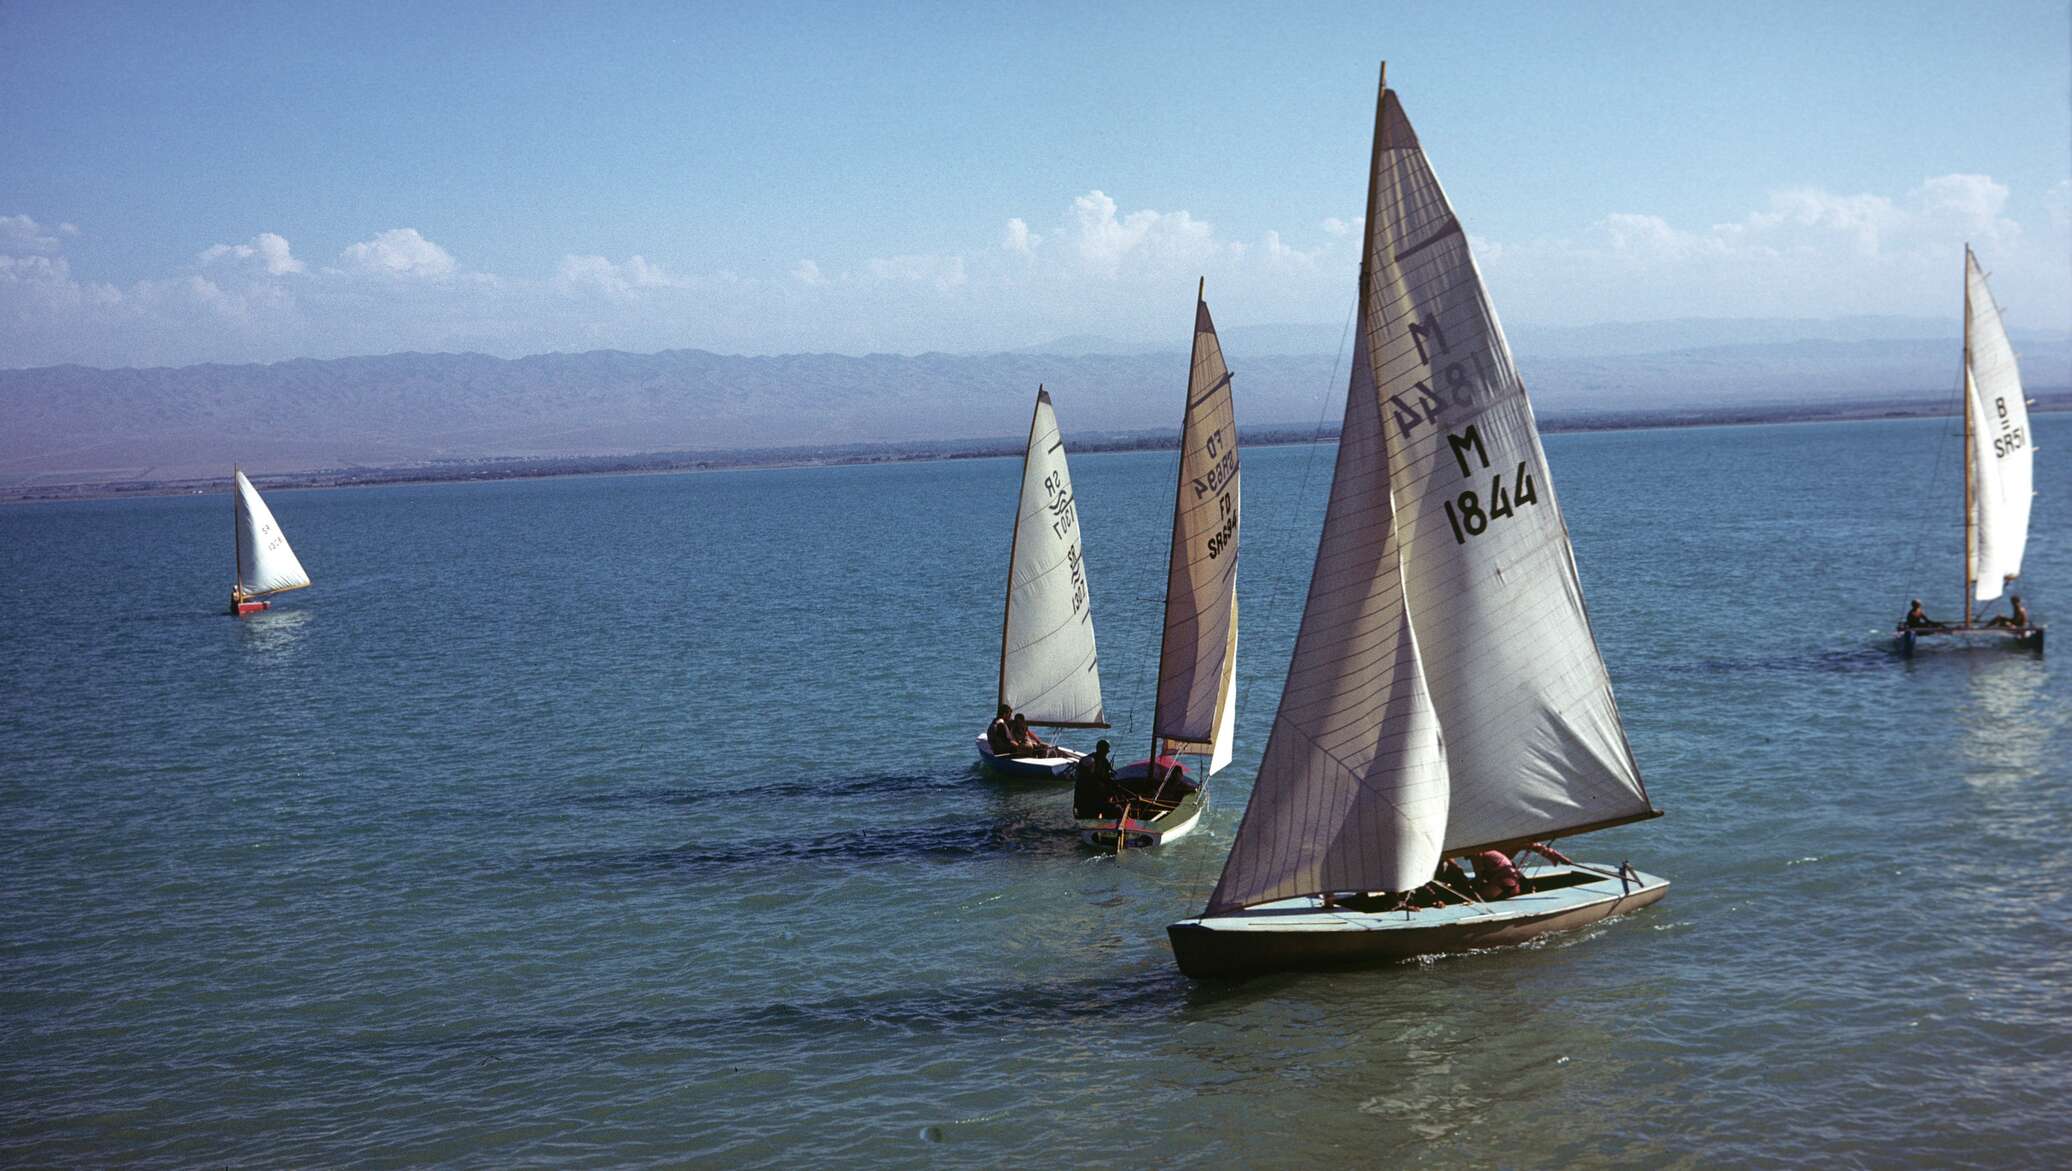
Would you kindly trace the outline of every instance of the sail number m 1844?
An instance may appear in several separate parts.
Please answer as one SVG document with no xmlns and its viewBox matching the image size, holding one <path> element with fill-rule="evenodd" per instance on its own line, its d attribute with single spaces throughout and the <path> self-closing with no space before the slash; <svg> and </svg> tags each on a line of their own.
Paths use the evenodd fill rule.
<svg viewBox="0 0 2072 1171">
<path fill-rule="evenodd" d="M 1443 505 L 1457 544 L 1465 544 L 1469 538 L 1483 535 L 1494 522 L 1514 515 L 1516 509 L 1536 504 L 1538 499 L 1535 482 L 1524 460 L 1517 464 L 1508 487 L 1500 470 L 1491 476 L 1486 497 L 1471 488 L 1460 491 L 1456 497 L 1444 501 Z M 1464 479 L 1475 477 L 1491 465 L 1477 426 L 1471 424 L 1462 433 L 1446 435 L 1448 445 Z M 1471 467 L 1470 456 L 1477 462 Z"/>
</svg>

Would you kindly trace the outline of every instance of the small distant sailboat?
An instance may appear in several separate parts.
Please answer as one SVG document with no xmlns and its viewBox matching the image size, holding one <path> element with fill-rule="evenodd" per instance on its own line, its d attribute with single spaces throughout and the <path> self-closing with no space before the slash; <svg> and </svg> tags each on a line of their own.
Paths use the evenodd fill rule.
<svg viewBox="0 0 2072 1171">
<path fill-rule="evenodd" d="M 1206 754 L 1208 775 L 1220 770 L 1231 759 L 1236 702 L 1235 664 L 1238 626 L 1236 583 L 1240 506 L 1240 467 L 1229 371 L 1199 285 L 1170 552 L 1150 758 L 1118 770 L 1110 783 L 1084 776 L 1075 787 L 1074 810 L 1089 844 L 1122 848 L 1160 845 L 1181 838 L 1195 827 L 1206 804 L 1206 788 L 1186 774 L 1180 754 Z"/>
<path fill-rule="evenodd" d="M 1664 896 L 1669 883 L 1624 866 L 1562 863 L 1523 876 L 1520 893 L 1494 902 L 1434 881 L 1442 859 L 1488 851 L 1511 852 L 1543 840 L 1660 816 L 1645 793 L 1584 608 L 1575 564 L 1526 393 L 1458 222 L 1385 75 L 1378 99 L 1359 291 L 1359 322 L 1342 436 L 1312 580 L 1279 709 L 1232 852 L 1203 913 L 1168 927 L 1179 968 L 1192 978 L 1357 963 L 1508 944 L 1648 905 Z"/>
<path fill-rule="evenodd" d="M 234 516 L 235 572 L 229 612 L 238 616 L 270 609 L 266 596 L 306 587 L 312 583 L 260 494 L 241 470 L 234 469 Z"/>
<path fill-rule="evenodd" d="M 1973 602 L 1993 602 L 2019 574 L 2026 545 L 2033 492 L 2034 445 L 2016 359 L 1983 271 L 1968 244 L 1965 253 L 1963 380 L 1963 560 L 1962 623 L 1953 625 L 1903 618 L 1894 633 L 1895 650 L 1910 656 L 1922 642 L 1962 647 L 2001 646 L 2043 651 L 2046 628 L 2029 622 L 2019 606 L 2015 615 L 1975 624 Z"/>
<path fill-rule="evenodd" d="M 998 705 L 1023 715 L 1032 727 L 1105 728 L 1093 618 L 1074 495 L 1063 442 L 1049 394 L 1039 386 L 1024 461 L 1024 472 L 1012 542 L 1001 646 Z M 1053 779 L 1066 775 L 1081 757 L 1067 749 L 1033 757 L 997 753 L 983 731 L 975 744 L 982 765 L 1009 778 Z"/>
</svg>

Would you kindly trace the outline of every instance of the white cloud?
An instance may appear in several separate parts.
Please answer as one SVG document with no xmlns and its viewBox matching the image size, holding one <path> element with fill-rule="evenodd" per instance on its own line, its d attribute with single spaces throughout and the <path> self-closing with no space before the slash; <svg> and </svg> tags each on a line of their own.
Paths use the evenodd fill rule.
<svg viewBox="0 0 2072 1171">
<path fill-rule="evenodd" d="M 1116 200 L 1097 189 L 1074 199 L 1068 239 L 1090 272 L 1113 278 L 1121 271 L 1125 261 L 1201 260 L 1215 251 L 1214 232 L 1210 223 L 1193 218 L 1189 211 L 1162 212 L 1146 209 L 1118 217 Z"/>
<path fill-rule="evenodd" d="M 1042 237 L 1031 233 L 1025 220 L 1019 217 L 1008 219 L 1003 235 L 1001 246 L 1005 251 L 1026 257 L 1031 255 L 1042 242 Z"/>
<path fill-rule="evenodd" d="M 62 223 L 54 227 L 46 227 L 27 215 L 0 216 L 0 249 L 10 253 L 53 253 L 61 248 L 60 236 L 76 235 L 78 229 L 70 223 Z"/>
<path fill-rule="evenodd" d="M 255 262 L 269 275 L 276 276 L 304 272 L 305 266 L 303 262 L 293 257 L 289 242 L 278 234 L 267 232 L 255 236 L 248 244 L 231 245 L 223 244 L 214 245 L 199 254 L 198 261 L 205 266 L 228 259 Z"/>
<path fill-rule="evenodd" d="M 200 250 L 193 266 L 120 285 L 81 280 L 65 256 L 70 229 L 22 216 L 0 217 L 0 363 L 115 365 L 269 360 L 405 350 L 478 350 L 510 356 L 560 349 L 693 347 L 753 353 L 1004 349 L 1078 332 L 1183 345 L 1196 277 L 1204 277 L 1219 324 L 1343 321 L 1353 300 L 1361 223 L 1313 214 L 1234 238 L 1189 210 L 1136 209 L 1097 189 L 1055 200 L 1047 213 L 1000 216 L 997 229 L 888 255 L 807 258 L 732 271 L 675 272 L 636 254 L 620 260 L 569 253 L 531 277 L 465 271 L 447 251 L 410 228 L 384 231 L 342 251 L 339 266 L 305 265 L 274 232 Z M 1749 317 L 1898 313 L 1954 318 L 1955 258 L 1969 239 L 1994 270 L 1995 290 L 2025 326 L 2065 321 L 2072 285 L 2061 259 L 2072 246 L 2072 180 L 2024 193 L 1982 174 L 1943 174 L 1898 192 L 1838 194 L 1813 186 L 1784 187 L 1723 224 L 1681 223 L 1650 208 L 1627 208 L 1540 238 L 1469 240 L 1506 320 L 1552 324 L 1694 316 Z"/>
<path fill-rule="evenodd" d="M 570 254 L 564 257 L 557 274 L 557 283 L 565 290 L 594 290 L 622 300 L 635 298 L 650 290 L 690 288 L 693 284 L 689 279 L 673 275 L 637 254 L 616 265 L 603 256 Z"/>
<path fill-rule="evenodd" d="M 436 278 L 451 275 L 457 268 L 457 263 L 445 249 L 427 239 L 414 228 L 397 228 L 381 232 L 368 240 L 348 246 L 340 255 L 340 261 L 349 272 L 411 278 Z"/>
<path fill-rule="evenodd" d="M 939 290 L 950 290 L 965 285 L 967 278 L 964 258 L 960 256 L 922 255 L 898 255 L 870 260 L 867 266 L 868 274 L 877 280 L 918 284 L 930 284 Z"/>
</svg>

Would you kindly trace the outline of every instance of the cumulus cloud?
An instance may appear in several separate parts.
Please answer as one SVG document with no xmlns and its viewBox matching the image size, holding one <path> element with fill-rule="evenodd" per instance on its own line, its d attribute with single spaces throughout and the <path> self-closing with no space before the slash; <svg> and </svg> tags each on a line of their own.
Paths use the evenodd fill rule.
<svg viewBox="0 0 2072 1171">
<path fill-rule="evenodd" d="M 1737 220 L 1703 227 L 1680 227 L 1655 214 L 1616 211 L 1575 235 L 1477 246 L 1477 253 L 1513 313 L 1525 319 L 1562 322 L 1657 318 L 1665 315 L 1826 317 L 1865 313 L 1948 315 L 1948 277 L 1965 242 L 2004 258 L 2008 282 L 2056 289 L 2064 283 L 2034 263 L 2021 224 L 2008 215 L 2009 187 L 1984 174 L 1956 173 L 1931 177 L 1901 194 L 1837 193 L 1813 185 L 1782 188 Z"/>
<path fill-rule="evenodd" d="M 1001 246 L 1005 251 L 1025 257 L 1030 256 L 1043 238 L 1032 233 L 1024 219 L 1015 217 L 1008 220 L 1004 230 Z"/>
<path fill-rule="evenodd" d="M 1201 260 L 1216 250 L 1213 227 L 1184 210 L 1167 212 L 1145 209 L 1118 216 L 1117 202 L 1098 188 L 1074 199 L 1070 241 L 1089 271 L 1113 277 L 1128 260 Z"/>
<path fill-rule="evenodd" d="M 940 290 L 955 289 L 965 284 L 967 277 L 964 258 L 960 256 L 924 255 L 899 255 L 871 259 L 866 266 L 868 274 L 877 280 L 931 285 Z"/>
<path fill-rule="evenodd" d="M 565 290 L 593 290 L 618 299 L 633 299 L 650 290 L 690 288 L 693 284 L 689 279 L 671 274 L 637 254 L 620 263 L 613 263 L 603 256 L 570 254 L 564 257 L 557 273 L 557 283 Z"/>
<path fill-rule="evenodd" d="M 457 271 L 457 263 L 447 251 L 412 228 L 397 228 L 380 232 L 370 239 L 349 246 L 340 253 L 340 262 L 347 272 L 405 278 L 436 278 L 448 276 Z"/>
<path fill-rule="evenodd" d="M 0 249 L 12 254 L 29 253 L 52 253 L 60 250 L 62 245 L 60 237 L 76 235 L 78 230 L 72 223 L 62 223 L 52 227 L 46 227 L 27 215 L 0 216 Z"/>
<path fill-rule="evenodd" d="M 255 263 L 269 275 L 276 276 L 304 272 L 305 264 L 293 256 L 288 240 L 274 233 L 266 232 L 256 236 L 247 244 L 217 244 L 201 252 L 198 257 L 199 262 L 205 266 L 227 260 Z"/>
<path fill-rule="evenodd" d="M 336 266 L 306 265 L 277 233 L 201 249 L 185 269 L 115 285 L 80 278 L 65 255 L 72 229 L 20 215 L 0 216 L 0 363 L 122 365 L 471 349 L 511 356 L 557 349 L 698 347 L 748 353 L 1011 348 L 1074 333 L 1183 345 L 1196 277 L 1205 277 L 1219 324 L 1343 321 L 1352 303 L 1361 221 L 1308 213 L 1291 223 L 1230 234 L 1191 210 L 1134 207 L 1096 187 L 992 222 L 998 227 L 885 255 L 819 256 L 728 271 L 670 268 L 646 258 L 553 253 L 536 275 L 505 277 L 466 270 L 443 248 L 407 227 L 381 232 L 343 250 Z M 2072 246 L 2072 181 L 2021 193 L 1984 174 L 1934 175 L 1904 191 L 1837 193 L 1811 184 L 1781 188 L 1721 224 L 1679 222 L 1657 208 L 1624 208 L 1540 237 L 1469 240 L 1506 320 L 1554 324 L 1692 316 L 1757 317 L 1898 313 L 1953 318 L 1954 258 L 1969 239 L 1994 270 L 1995 290 L 2026 325 L 2064 321 L 2072 285 L 2061 259 Z"/>
</svg>

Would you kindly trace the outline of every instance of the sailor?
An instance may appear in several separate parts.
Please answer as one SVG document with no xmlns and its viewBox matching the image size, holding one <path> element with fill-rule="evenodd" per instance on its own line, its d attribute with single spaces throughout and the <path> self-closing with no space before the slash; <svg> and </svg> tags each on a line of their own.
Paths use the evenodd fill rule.
<svg viewBox="0 0 2072 1171">
<path fill-rule="evenodd" d="M 1054 750 L 1031 731 L 1025 717 L 1020 713 L 1014 713 L 1009 724 L 1010 734 L 1014 742 L 1014 754 L 1023 757 L 1038 757 L 1048 755 Z"/>
<path fill-rule="evenodd" d="M 1468 856 L 1474 867 L 1474 892 L 1485 901 L 1498 901 L 1512 897 L 1524 891 L 1522 876 L 1508 856 L 1497 850 L 1486 850 Z"/>
<path fill-rule="evenodd" d="M 1995 616 L 1987 625 L 1995 627 L 2007 627 L 2017 629 L 2027 629 L 2030 624 L 2029 615 L 2019 595 L 2010 595 L 2011 615 Z"/>
<path fill-rule="evenodd" d="M 1016 748 L 1015 738 L 1011 728 L 1010 719 L 1013 711 L 1009 705 L 1002 703 L 998 706 L 996 718 L 987 728 L 986 735 L 989 750 L 996 756 L 1005 756 L 1012 755 Z"/>
<path fill-rule="evenodd" d="M 1108 740 L 1102 739 L 1097 741 L 1092 754 L 1080 759 L 1075 768 L 1077 775 L 1088 782 L 1107 785 L 1114 781 L 1114 770 L 1109 756 L 1110 746 Z"/>
<path fill-rule="evenodd" d="M 1921 601 L 1917 598 L 1911 601 L 1910 608 L 1905 617 L 1902 624 L 1905 628 L 1912 629 L 1941 628 L 1943 624 L 1928 617 L 1922 607 Z"/>
</svg>

